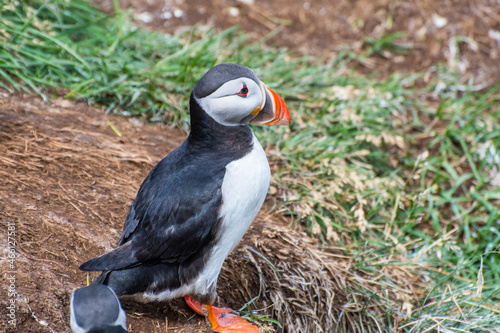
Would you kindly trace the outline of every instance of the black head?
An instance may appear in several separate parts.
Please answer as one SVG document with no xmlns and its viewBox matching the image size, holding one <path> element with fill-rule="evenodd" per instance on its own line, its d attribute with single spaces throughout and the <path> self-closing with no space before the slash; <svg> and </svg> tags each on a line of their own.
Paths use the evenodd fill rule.
<svg viewBox="0 0 500 333">
<path fill-rule="evenodd" d="M 258 85 L 260 85 L 260 81 L 254 73 L 253 71 L 246 67 L 241 65 L 230 63 L 223 63 L 215 66 L 206 73 L 204 75 L 195 86 L 193 90 L 194 96 L 198 99 L 204 98 L 210 95 L 227 82 L 241 78 L 248 78 L 254 81 Z"/>
<path fill-rule="evenodd" d="M 235 64 L 221 64 L 215 66 L 206 73 L 195 86 L 193 90 L 192 96 L 203 111 L 219 124 L 227 126 L 245 125 L 257 115 L 265 102 L 265 95 L 264 86 L 256 76 L 249 68 Z M 191 118 L 196 117 L 196 108 L 191 104 Z"/>
<path fill-rule="evenodd" d="M 73 332 L 88 332 L 93 329 L 102 328 L 108 326 L 119 326 L 125 328 L 126 316 L 115 293 L 108 287 L 104 285 L 93 285 L 81 288 L 74 291 L 71 298 L 71 325 Z"/>
</svg>

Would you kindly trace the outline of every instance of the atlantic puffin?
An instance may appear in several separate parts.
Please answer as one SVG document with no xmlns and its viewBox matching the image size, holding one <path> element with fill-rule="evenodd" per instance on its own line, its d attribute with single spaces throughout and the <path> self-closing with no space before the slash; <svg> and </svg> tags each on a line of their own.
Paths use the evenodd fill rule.
<svg viewBox="0 0 500 333">
<path fill-rule="evenodd" d="M 190 95 L 190 112 L 191 128 L 187 139 L 153 168 L 143 182 L 129 210 L 118 246 L 109 252 L 83 263 L 79 268 L 84 271 L 103 271 L 93 283 L 108 285 L 119 295 L 130 294 L 139 294 L 144 301 L 165 300 L 183 296 L 188 304 L 196 313 L 208 316 L 213 329 L 219 332 L 260 332 L 258 328 L 232 313 L 230 309 L 220 309 L 211 305 L 215 302 L 217 280 L 224 260 L 238 243 L 256 216 L 265 199 L 270 182 L 270 169 L 264 150 L 247 124 L 274 125 L 290 125 L 290 113 L 282 98 L 258 79 L 251 69 L 237 64 L 226 63 L 214 66 L 196 84 Z"/>
<path fill-rule="evenodd" d="M 71 295 L 70 312 L 70 324 L 73 333 L 127 333 L 126 326 L 126 314 L 122 308 L 119 300 L 113 290 L 107 286 L 100 284 L 96 284 L 75 290 Z"/>
</svg>

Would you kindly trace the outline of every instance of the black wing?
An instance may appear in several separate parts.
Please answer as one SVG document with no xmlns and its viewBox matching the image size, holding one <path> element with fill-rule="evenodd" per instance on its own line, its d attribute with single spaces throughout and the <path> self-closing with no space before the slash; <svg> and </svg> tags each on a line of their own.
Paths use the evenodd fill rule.
<svg viewBox="0 0 500 333">
<path fill-rule="evenodd" d="M 154 167 L 142 184 L 127 216 L 121 238 L 117 248 L 99 257 L 90 260 L 81 265 L 80 269 L 86 271 L 101 271 L 121 269 L 136 266 L 142 264 L 153 264 L 159 262 L 182 262 L 208 245 L 215 237 L 215 227 L 218 222 L 218 213 L 222 200 L 221 187 L 227 161 L 211 159 L 212 156 L 194 154 L 185 142 Z"/>
</svg>

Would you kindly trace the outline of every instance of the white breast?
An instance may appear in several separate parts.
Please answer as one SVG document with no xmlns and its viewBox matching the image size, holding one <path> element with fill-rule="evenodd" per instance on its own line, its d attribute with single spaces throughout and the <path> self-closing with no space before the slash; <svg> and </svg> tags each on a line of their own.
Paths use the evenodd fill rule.
<svg viewBox="0 0 500 333">
<path fill-rule="evenodd" d="M 206 291 L 207 286 L 215 286 L 221 268 L 224 261 L 227 256 L 239 242 L 259 211 L 265 199 L 269 187 L 270 179 L 270 168 L 264 151 L 257 139 L 253 135 L 253 150 L 241 159 L 229 163 L 226 167 L 226 171 L 222 186 L 222 199 L 223 203 L 219 215 L 222 219 L 220 239 L 217 245 L 213 248 L 211 256 L 204 269 L 194 283 L 195 289 L 200 288 L 200 291 Z"/>
</svg>

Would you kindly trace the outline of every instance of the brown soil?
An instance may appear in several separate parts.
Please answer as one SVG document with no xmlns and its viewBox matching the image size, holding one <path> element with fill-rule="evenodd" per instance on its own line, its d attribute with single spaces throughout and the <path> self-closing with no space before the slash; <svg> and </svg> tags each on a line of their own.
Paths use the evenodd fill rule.
<svg viewBox="0 0 500 333">
<path fill-rule="evenodd" d="M 6 248 L 9 223 L 15 227 L 17 256 L 13 265 L 17 295 L 16 328 L 10 328 L 6 321 L 7 315 L 6 302 L 13 297 L 3 297 L 0 311 L 2 330 L 9 332 L 69 332 L 69 301 L 71 291 L 87 284 L 87 275 L 77 269 L 81 263 L 110 249 L 117 244 L 127 211 L 142 181 L 154 164 L 183 141 L 187 134 L 171 127 L 143 124 L 136 120 L 110 115 L 81 103 L 57 99 L 48 104 L 36 96 L 17 94 L 2 94 L 0 105 L 0 195 L 1 247 Z M 281 322 L 287 332 L 313 332 L 316 327 L 330 328 L 338 323 L 341 331 L 350 332 L 357 323 L 364 308 L 358 306 L 345 291 L 357 289 L 359 274 L 351 276 L 350 259 L 343 256 L 340 249 L 324 248 L 320 251 L 318 242 L 291 228 L 283 217 L 267 214 L 274 201 L 270 198 L 240 245 L 227 260 L 219 280 L 219 305 L 239 308 L 254 296 L 261 296 L 252 306 L 257 309 L 267 308 L 266 313 Z M 193 315 L 181 299 L 149 305 L 138 304 L 124 299 L 124 306 L 128 314 L 128 324 L 131 332 L 171 332 L 209 332 L 203 318 Z M 2 285 L 8 285 L 6 278 L 12 275 L 6 258 L 1 258 Z M 407 300 L 419 293 L 414 290 L 407 290 L 399 296 Z M 376 291 L 380 286 L 379 281 L 372 284 L 363 282 L 364 287 Z M 112 129 L 109 122 L 123 134 L 120 138 Z M 91 273 L 88 280 L 93 281 L 98 273 Z M 274 331 L 270 325 L 264 326 L 265 331 Z M 401 307 L 399 300 L 393 306 Z"/>
<path fill-rule="evenodd" d="M 0 247 L 7 249 L 8 222 L 15 226 L 16 236 L 15 284 L 17 292 L 16 329 L 6 323 L 9 261 L 2 255 L 0 266 L 2 289 L 0 304 L 0 332 L 69 332 L 69 299 L 71 291 L 86 284 L 87 276 L 77 268 L 85 260 L 111 249 L 118 241 L 126 214 L 140 184 L 154 164 L 184 140 L 186 133 L 178 129 L 159 125 L 147 125 L 135 120 L 109 115 L 87 105 L 59 99 L 46 103 L 31 95 L 0 93 Z M 497 2 L 488 0 L 402 1 L 379 0 L 292 1 L 279 0 L 271 2 L 223 0 L 120 0 L 121 6 L 134 8 L 137 22 L 156 30 L 172 33 L 184 26 L 209 23 L 221 30 L 237 23 L 257 39 L 275 30 L 281 29 L 268 43 L 288 47 L 300 54 L 315 54 L 331 58 L 347 43 L 356 53 L 367 49 L 362 40 L 397 31 L 409 31 L 402 41 L 413 45 L 411 53 L 405 56 L 387 53 L 367 59 L 359 70 L 367 72 L 377 69 L 379 75 L 386 76 L 398 70 L 432 72 L 432 65 L 442 62 L 463 72 L 463 82 L 474 75 L 477 83 L 485 86 L 500 81 L 499 42 L 493 37 L 500 29 L 500 16 Z M 226 262 L 219 280 L 219 304 L 238 308 L 251 298 L 260 295 L 254 306 L 261 308 L 273 305 L 267 312 L 285 325 L 286 332 L 330 331 L 334 325 L 344 332 L 358 332 L 366 304 L 358 308 L 352 293 L 358 282 L 375 293 L 382 287 L 377 282 L 372 285 L 367 274 L 364 279 L 350 272 L 350 261 L 336 248 L 318 250 L 320 245 L 299 230 L 293 230 L 282 216 L 268 214 L 264 208 L 242 243 Z M 131 332 L 193 332 L 209 332 L 203 318 L 194 315 L 181 300 L 144 306 L 124 300 Z M 396 295 L 387 296 L 396 311 L 405 309 L 418 294 L 410 275 L 400 272 L 401 288 Z M 456 49 L 451 42 L 461 36 L 468 37 L 471 42 L 461 42 Z M 110 0 L 94 0 L 106 10 L 112 9 Z M 264 255 L 275 267 L 273 267 L 248 247 Z M 106 121 L 110 122 L 123 134 L 120 138 Z M 386 274 L 392 274 L 396 268 L 388 266 Z M 145 24 L 148 17 L 144 12 L 150 13 L 152 21 Z M 269 197 L 266 208 L 274 203 Z"/>
</svg>

